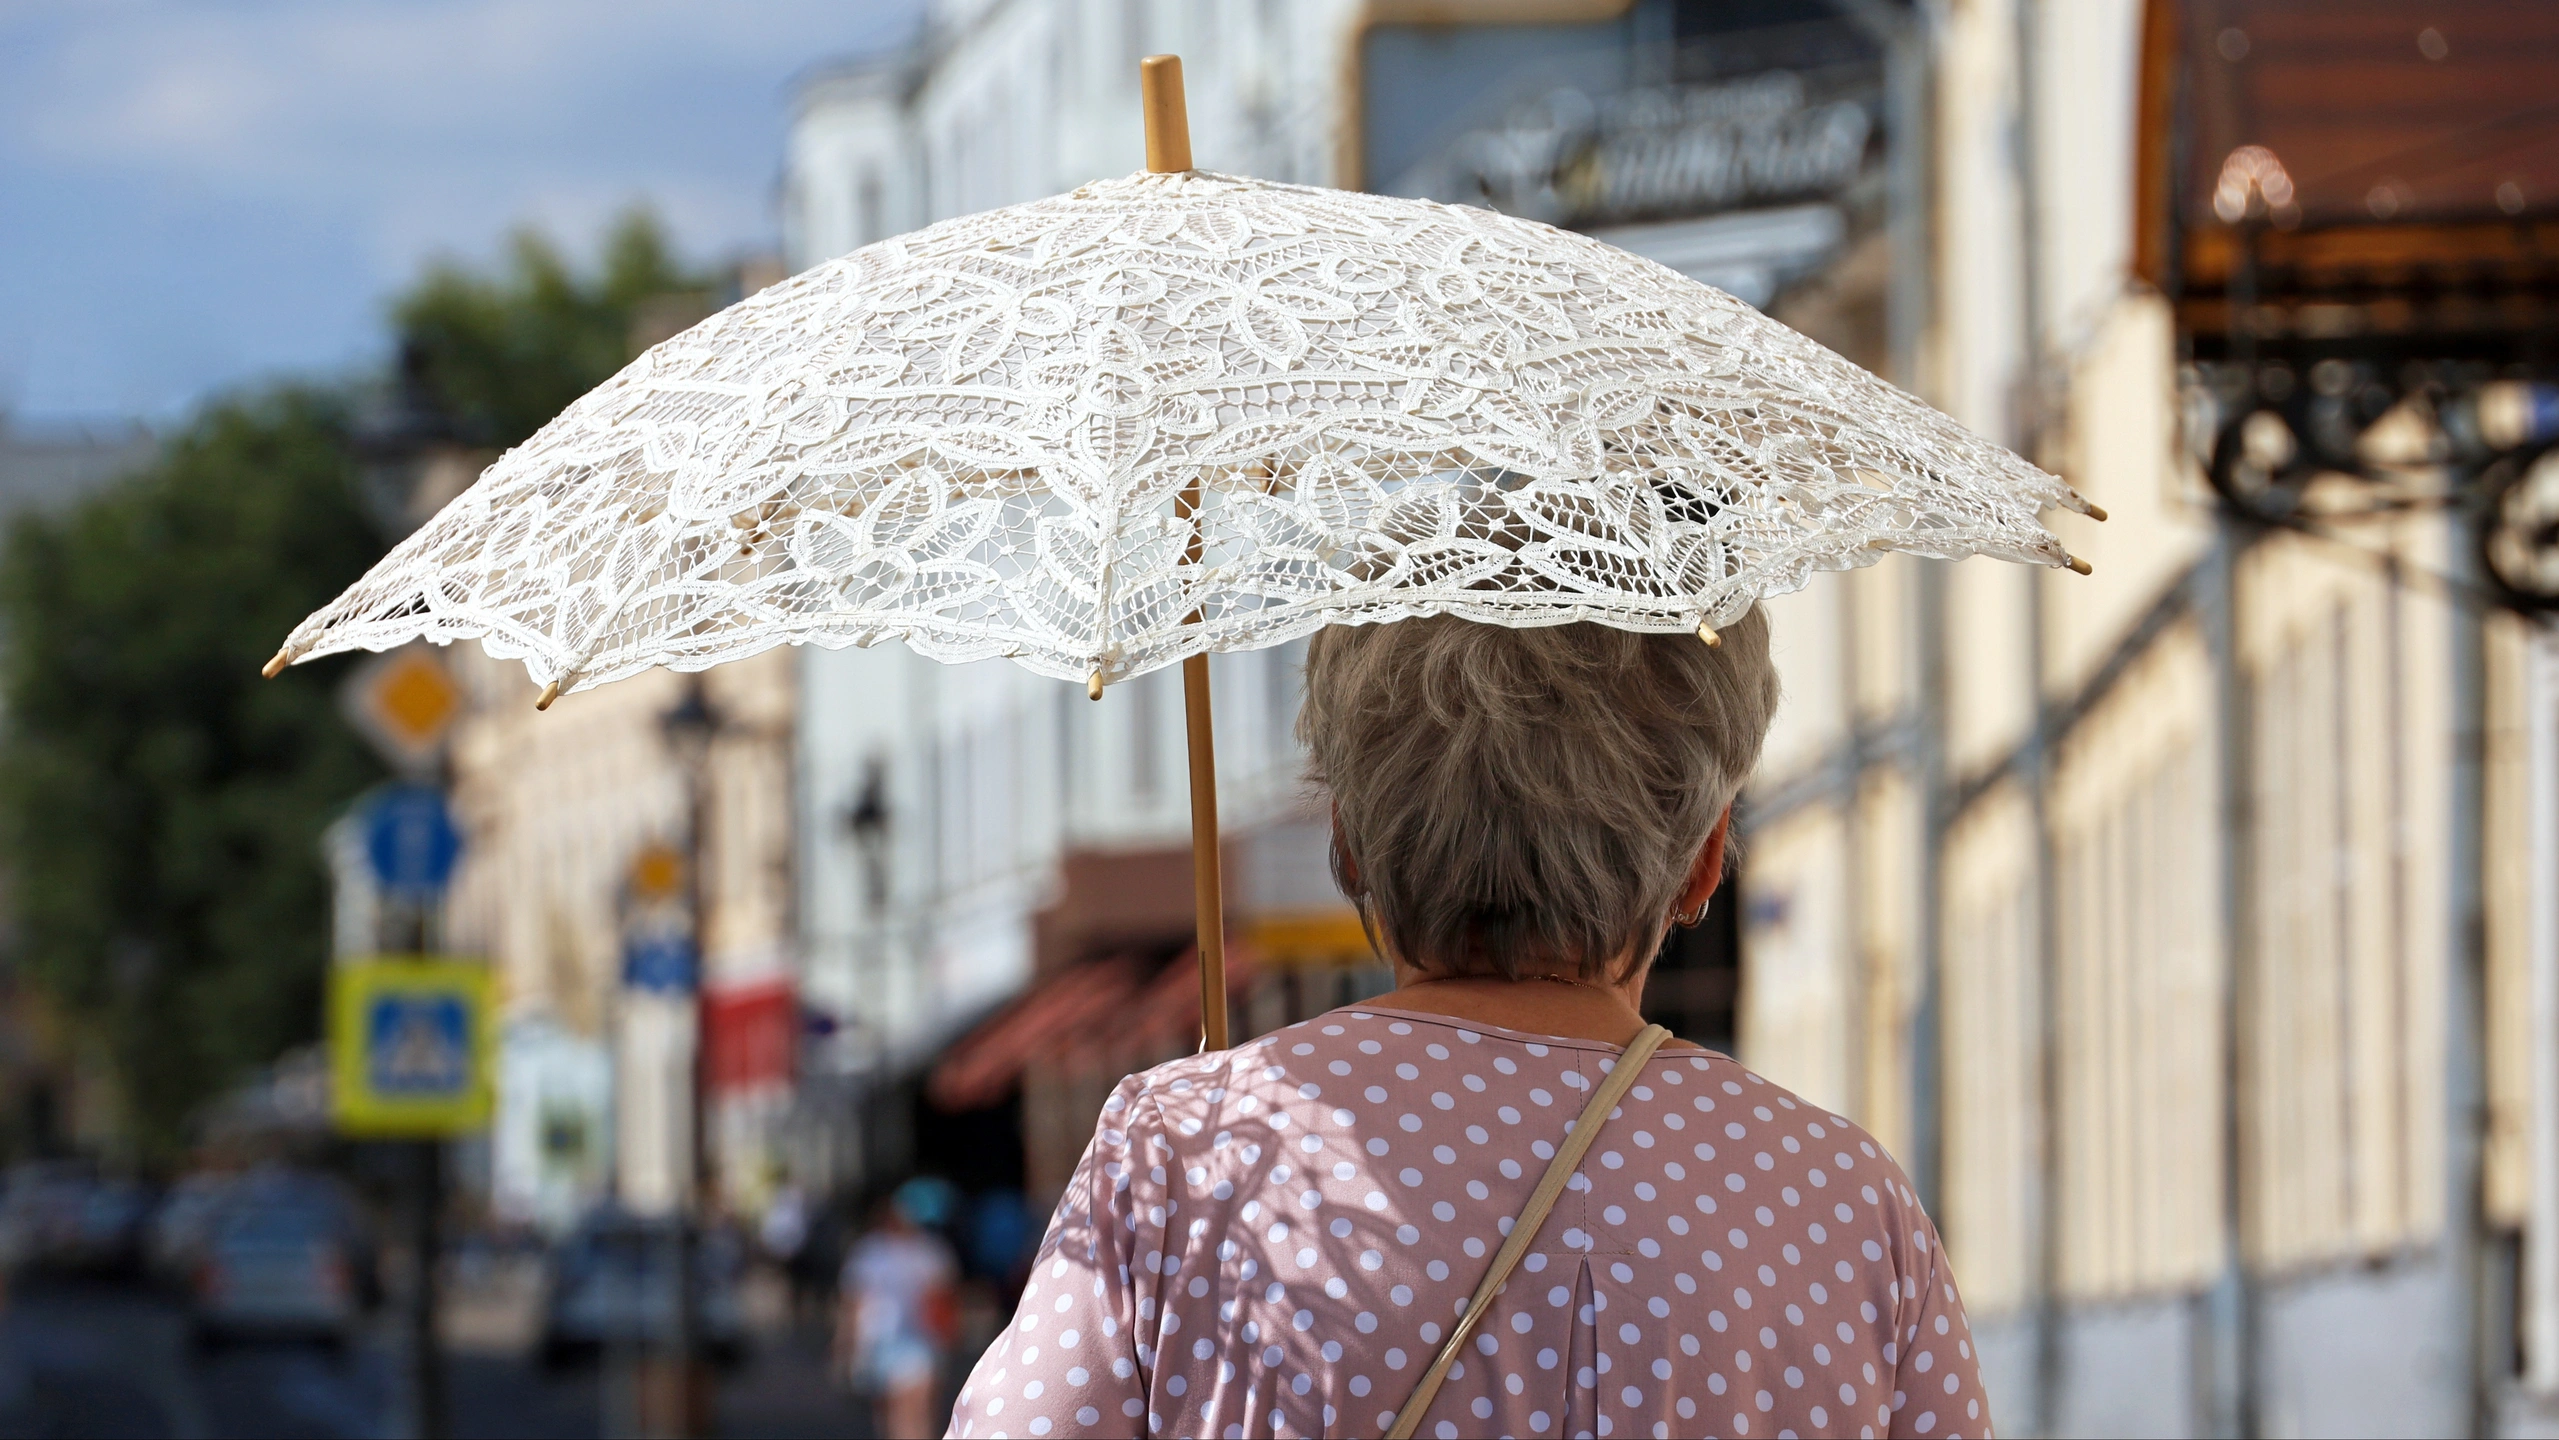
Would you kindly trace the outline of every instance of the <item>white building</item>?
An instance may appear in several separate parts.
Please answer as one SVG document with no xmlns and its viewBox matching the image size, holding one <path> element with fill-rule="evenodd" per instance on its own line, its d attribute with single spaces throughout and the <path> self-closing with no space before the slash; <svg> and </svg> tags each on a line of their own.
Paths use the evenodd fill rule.
<svg viewBox="0 0 2559 1440">
<path fill-rule="evenodd" d="M 801 721 L 802 922 L 811 1002 L 844 1018 L 839 1060 L 848 1067 L 909 1063 L 1025 984 L 1035 971 L 1034 914 L 1057 901 L 1068 855 L 1160 855 L 1187 844 L 1189 817 L 1180 678 L 1164 671 L 1112 689 L 1103 702 L 999 660 L 949 667 L 886 647 L 805 653 Z M 789 141 L 784 196 L 787 255 L 796 269 L 942 218 L 1041 197 L 1144 166 L 1135 66 L 1146 53 L 1183 54 L 1195 151 L 1202 166 L 1307 182 L 1328 179 L 1344 3 L 1148 3 L 1144 0 L 944 0 L 910 49 L 821 72 L 801 90 Z M 1289 822 L 1299 802 L 1292 742 L 1298 646 L 1214 659 L 1221 797 L 1236 918 L 1248 942 L 1256 920 L 1314 927 L 1334 945 L 1357 930 L 1324 878 L 1320 831 Z M 1187 877 L 1159 865 L 1094 883 L 1145 887 L 1126 923 L 1145 934 L 1097 934 L 1092 943 L 1174 944 L 1189 930 Z M 1083 942 L 1063 937 L 1051 961 L 1082 959 Z"/>
<path fill-rule="evenodd" d="M 912 51 L 812 80 L 791 134 L 786 203 L 795 266 L 949 215 L 1032 198 L 1140 165 L 1134 61 L 1152 50 L 1184 55 L 1199 163 L 1277 178 L 1489 201 L 1591 231 L 1722 285 L 2062 474 L 2115 518 L 2059 521 L 2095 577 L 1894 558 L 1773 604 L 1787 702 L 1747 800 L 1738 997 L 1723 991 L 1726 1037 L 1752 1066 L 1860 1119 L 1908 1162 L 1964 1277 L 2003 1429 L 2079 1433 L 2465 1433 L 2559 1393 L 2559 984 L 2559 802 L 2526 625 L 2463 600 L 2470 547 L 2451 517 L 2424 507 L 2294 526 L 2235 524 L 2208 479 L 2254 344 L 2293 358 L 2302 384 L 2400 384 L 2338 344 L 2423 309 L 2405 295 L 2319 288 L 2418 244 L 2370 222 L 2537 204 L 2559 175 L 2418 170 L 2247 233 L 2213 222 L 2211 165 L 2237 142 L 2177 97 L 2247 86 L 2259 120 L 2364 71 L 2320 72 L 2340 52 L 2432 103 L 2531 93 L 2532 6 L 2425 7 L 2336 0 L 2321 39 L 2278 0 L 1939 0 L 1745 7 L 1664 0 L 1151 4 L 1144 0 L 988 0 L 938 5 Z M 1186 837 L 1177 680 L 1151 676 L 1099 704 L 1004 665 L 943 668 L 891 649 L 809 656 L 801 724 L 807 982 L 893 1058 L 915 1057 L 1028 977 L 1080 854 L 1169 851 Z M 1288 656 L 1219 657 L 1220 756 L 1243 918 L 1330 915 L 1316 828 L 1294 815 Z M 2546 218 L 2461 232 L 2479 285 L 2529 272 Z M 2368 144 L 2422 118 L 2395 111 L 2357 140 L 2295 116 L 2302 146 Z M 2236 247 L 2252 234 L 2267 267 L 2255 311 L 2238 310 Z M 2480 344 L 2481 310 L 2414 343 Z"/>
<path fill-rule="evenodd" d="M 1557 86 L 1608 96 L 1670 93 L 1646 68 L 1670 32 L 1670 7 L 1576 3 L 1506 8 L 1571 24 L 1466 28 L 1452 52 L 1393 6 L 1338 0 L 945 0 L 908 48 L 821 71 L 801 88 L 783 179 L 786 251 L 796 269 L 941 218 L 1041 197 L 1144 164 L 1136 62 L 1150 52 L 1182 55 L 1195 156 L 1202 167 L 1303 183 L 1361 185 L 1461 200 L 1536 181 L 1522 156 L 1553 149 Z M 1188 841 L 1188 802 L 1178 678 L 1168 671 L 1113 690 L 1101 705 L 1001 661 L 949 668 L 886 648 L 807 655 L 802 720 L 803 927 L 811 997 L 848 1018 L 842 1063 L 901 1062 L 927 1052 L 1046 963 L 1079 958 L 1072 939 L 1035 958 L 1035 913 L 1056 904 L 1069 855 L 1167 853 Z M 1230 848 L 1230 921 L 1245 951 L 1285 963 L 1366 958 L 1366 943 L 1327 878 L 1322 829 L 1302 814 L 1293 724 L 1300 645 L 1214 659 L 1221 803 Z M 1814 94 L 1849 131 L 1837 174 L 1777 198 L 1738 193 L 1715 205 L 1683 192 L 1592 229 L 1757 302 L 1811 273 L 1876 251 L 1875 195 L 1842 202 L 1828 192 L 1873 179 L 1866 141 L 1877 107 Z M 1733 109 L 1778 118 L 1819 113 L 1791 74 L 1712 92 Z M 1880 306 L 1871 275 L 1822 291 L 1823 315 L 1791 317 L 1812 329 Z M 1176 891 L 1160 917 L 1160 935 L 1184 934 L 1189 897 Z M 1500 85 L 1477 84 L 1487 64 L 1505 76 Z"/>
</svg>

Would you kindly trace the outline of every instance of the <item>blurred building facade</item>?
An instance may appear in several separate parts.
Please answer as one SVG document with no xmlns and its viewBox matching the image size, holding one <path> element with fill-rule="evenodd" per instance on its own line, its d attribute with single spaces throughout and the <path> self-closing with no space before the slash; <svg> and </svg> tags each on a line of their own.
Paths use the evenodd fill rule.
<svg viewBox="0 0 2559 1440">
<path fill-rule="evenodd" d="M 1142 0 L 992 0 L 938 5 L 913 49 L 816 75 L 801 92 L 784 180 L 791 263 L 804 267 L 900 230 L 1138 167 L 1135 58 L 1182 52 L 1204 167 L 1482 204 L 1589 231 L 1738 294 L 2062 474 L 2113 518 L 2055 520 L 2095 576 L 1892 558 L 1771 603 L 1787 699 L 1744 805 L 1748 861 L 1722 925 L 1662 978 L 1681 1028 L 1863 1122 L 1905 1159 L 1956 1252 L 2005 1429 L 2057 1433 L 2460 1433 L 2532 1425 L 2559 1371 L 2559 963 L 2559 661 L 2476 537 L 2533 505 L 2520 469 L 2559 426 L 2550 340 L 2559 175 L 2531 79 L 2559 59 L 2559 28 L 2502 1 L 2064 0 L 1154 4 Z M 1180 712 L 1169 673 L 1114 690 L 1101 706 L 1002 664 L 945 668 L 887 648 L 804 657 L 800 847 L 809 989 L 847 1019 L 840 1065 L 913 1066 L 999 999 L 1027 995 L 945 1057 L 934 1083 L 958 1104 L 1019 1084 L 1024 1124 L 1073 1156 L 1103 1076 L 1169 1037 L 1082 1058 L 1081 1081 L 1042 1084 L 1077 1035 L 1178 1007 L 1141 983 L 1187 936 Z M 1367 960 L 1324 876 L 1321 832 L 1295 786 L 1295 653 L 1216 658 L 1238 948 L 1270 973 Z"/>
<path fill-rule="evenodd" d="M 802 911 L 810 1003 L 842 1020 L 821 1059 L 845 1089 L 813 1076 L 813 1105 L 858 1108 L 870 1133 L 840 1139 L 839 1178 L 921 1157 L 990 1185 L 1025 1186 L 1044 1205 L 1073 1163 L 1101 1097 L 1121 1073 L 1196 1047 L 1196 987 L 1149 1008 L 1142 997 L 1173 990 L 1193 933 L 1183 701 L 1179 676 L 1168 670 L 1113 687 L 1100 703 L 1002 660 L 948 667 L 890 646 L 804 653 L 800 720 Z M 953 215 L 1034 199 L 1144 164 L 1134 76 L 1141 56 L 1173 49 L 1184 54 L 1195 148 L 1204 165 L 1300 181 L 1328 176 L 1344 4 L 952 3 L 935 4 L 911 47 L 815 74 L 799 93 L 783 179 L 786 249 L 797 268 Z M 1292 739 L 1302 644 L 1212 660 L 1237 1019 L 1249 1032 L 1324 1009 L 1383 985 L 1357 921 L 1330 883 L 1324 830 L 1302 795 Z M 927 1103 L 944 1113 L 1001 1111 L 999 1150 L 1029 1142 L 1019 1158 L 935 1148 L 975 1129 L 938 1121 L 916 1136 L 893 1084 L 1008 1001 L 1002 1024 L 979 1034 L 936 1075 Z M 1097 1019 L 1117 1032 L 1099 1049 L 1078 1043 Z M 1097 994 L 1124 1002 L 1073 1023 Z"/>
<path fill-rule="evenodd" d="M 452 761 L 454 806 L 470 839 L 448 906 L 447 941 L 456 951 L 488 956 L 498 972 L 504 1020 L 494 1176 L 501 1213 L 560 1226 L 608 1195 L 643 1211 L 675 1208 L 701 1164 L 692 1151 L 697 1134 L 719 1193 L 730 1206 L 757 1209 L 774 1180 L 774 1130 L 788 1093 L 763 1072 L 738 1072 L 747 1084 L 721 1084 L 719 1016 L 739 998 L 795 984 L 792 767 L 797 667 L 790 653 L 764 655 L 702 675 L 703 697 L 718 720 L 702 779 L 700 1001 L 680 985 L 630 984 L 636 873 L 652 856 L 689 857 L 693 778 L 666 741 L 664 718 L 682 704 L 693 678 L 660 671 L 533 710 L 534 689 L 519 667 L 458 646 L 449 658 L 473 701 L 455 736 Z M 697 1129 L 688 1118 L 698 1063 L 707 1106 Z"/>
<path fill-rule="evenodd" d="M 520 665 L 459 645 L 442 656 L 464 699 L 447 746 L 447 787 L 466 842 L 441 921 L 445 948 L 490 959 L 497 975 L 502 1021 L 489 1179 L 495 1215 L 560 1231 L 606 1200 L 647 1215 L 707 1204 L 754 1213 L 780 1181 L 799 1030 L 794 801 L 799 664 L 792 653 L 770 653 L 693 677 L 661 671 L 561 699 L 543 713 Z M 747 259 L 727 271 L 725 293 L 670 293 L 638 305 L 628 348 L 635 354 L 781 276 L 772 260 Z M 448 449 L 427 455 L 410 487 L 408 525 L 418 524 L 468 483 L 490 456 Z"/>
</svg>

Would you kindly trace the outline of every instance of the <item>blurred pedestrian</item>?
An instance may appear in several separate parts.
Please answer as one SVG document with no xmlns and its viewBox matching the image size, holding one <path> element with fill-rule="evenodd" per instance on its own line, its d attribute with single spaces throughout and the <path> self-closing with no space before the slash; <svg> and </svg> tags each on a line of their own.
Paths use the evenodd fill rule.
<svg viewBox="0 0 2559 1440">
<path fill-rule="evenodd" d="M 768 1204 L 759 1223 L 758 1240 L 768 1259 L 787 1270 L 809 1239 L 809 1208 L 805 1197 L 796 1184 L 786 1183 L 778 1187 Z"/>
<path fill-rule="evenodd" d="M 1731 802 L 1756 758 L 1777 698 L 1765 617 L 1756 610 L 1723 630 L 1720 646 L 1587 624 L 1511 629 L 1443 617 L 1325 630 L 1311 644 L 1300 733 L 1334 801 L 1335 872 L 1395 970 L 1400 988 L 1236 1048 L 1175 1061 L 1121 1082 L 1031 1268 L 1017 1313 L 958 1394 L 953 1434 L 1274 1434 L 1579 1435 L 1987 1434 L 1989 1421 L 1963 1311 L 1934 1231 L 1897 1165 L 1858 1128 L 1713 1053 L 1663 1038 L 1638 1012 L 1646 971 L 1671 924 L 1698 924 L 1723 875 Z"/>
<path fill-rule="evenodd" d="M 947 1185 L 921 1177 L 907 1182 L 878 1208 L 872 1228 L 852 1247 L 841 1270 L 837 1362 L 874 1401 L 879 1435 L 895 1440 L 929 1436 L 939 1430 L 940 1371 L 958 1329 L 957 1264 L 949 1246 L 931 1227 L 948 1217 Z"/>
</svg>

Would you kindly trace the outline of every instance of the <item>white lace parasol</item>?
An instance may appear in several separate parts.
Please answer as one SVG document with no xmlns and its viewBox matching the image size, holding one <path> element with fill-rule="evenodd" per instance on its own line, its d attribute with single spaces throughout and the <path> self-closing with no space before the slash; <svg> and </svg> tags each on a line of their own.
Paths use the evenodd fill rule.
<svg viewBox="0 0 2559 1440">
<path fill-rule="evenodd" d="M 506 456 L 346 593 L 299 625 L 267 669 L 333 651 L 469 638 L 528 664 L 542 699 L 661 665 L 693 671 L 785 643 L 862 646 L 894 638 L 943 661 L 1003 656 L 1101 692 L 1106 682 L 1184 661 L 1204 1045 L 1228 1044 L 1208 652 L 1267 646 L 1326 626 L 1441 614 L 1516 626 L 1586 620 L 1704 637 L 1763 597 L 1894 550 L 2072 565 L 2038 514 L 2053 504 L 2098 513 L 2057 480 L 1727 295 L 1588 238 L 1483 210 L 1253 181 L 1192 170 L 1178 58 L 1141 62 L 1149 171 L 883 241 L 763 292 L 649 351 Z"/>
<path fill-rule="evenodd" d="M 568 691 L 658 666 L 695 670 L 787 643 L 860 646 L 894 638 L 940 660 L 1006 656 L 1050 676 L 1113 682 L 1201 652 L 1262 647 L 1326 626 L 1444 613 L 1513 626 L 1587 620 L 1658 632 L 1717 625 L 1818 571 L 1870 564 L 1884 550 L 2071 564 L 2037 515 L 2046 506 L 2089 508 L 2061 482 L 1730 296 L 1586 237 L 1489 211 L 1191 172 L 1139 174 L 892 238 L 776 285 L 649 351 L 543 428 L 290 637 L 279 660 L 469 637 Z"/>
</svg>

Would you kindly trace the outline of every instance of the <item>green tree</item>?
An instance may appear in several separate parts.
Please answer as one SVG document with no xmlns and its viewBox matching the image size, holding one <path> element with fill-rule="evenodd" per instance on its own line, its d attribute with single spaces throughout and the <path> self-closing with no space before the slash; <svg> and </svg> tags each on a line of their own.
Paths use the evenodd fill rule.
<svg viewBox="0 0 2559 1440">
<path fill-rule="evenodd" d="M 171 1154 L 192 1111 L 254 1067 L 317 1035 L 330 934 L 321 834 L 381 770 L 335 709 L 346 658 L 294 667 L 268 682 L 257 671 L 289 628 L 361 575 L 385 548 L 359 498 L 351 405 L 337 393 L 293 387 L 208 406 L 150 467 L 72 510 L 22 517 L 0 541 L 0 854 L 11 875 L 16 926 L 9 959 L 116 1068 L 135 1142 L 145 1154 Z M 658 225 L 637 211 L 613 229 L 594 274 L 576 274 L 549 241 L 526 231 L 493 275 L 439 263 L 391 306 L 409 384 L 470 443 L 514 445 L 628 360 L 634 332 L 699 312 L 708 286 L 676 265 Z"/>
<path fill-rule="evenodd" d="M 502 271 L 483 275 L 448 261 L 436 264 L 395 306 L 394 315 L 405 353 L 431 397 L 466 438 L 499 447 L 516 445 L 631 359 L 635 326 L 670 308 L 681 319 L 700 314 L 711 281 L 678 265 L 660 225 L 643 209 L 627 213 L 608 235 L 597 272 L 579 276 L 551 242 L 531 230 L 516 233 Z"/>
<path fill-rule="evenodd" d="M 137 1147 L 164 1156 L 182 1139 L 186 1116 L 224 1084 L 317 1031 L 327 950 L 327 883 L 318 847 L 323 829 L 380 771 L 334 708 L 342 665 L 321 663 L 263 682 L 257 671 L 281 634 L 360 575 L 383 546 L 358 505 L 343 404 L 328 394 L 292 389 L 211 405 L 146 469 L 68 512 L 21 516 L 0 548 L 0 681 L 8 721 L 0 731 L 0 846 L 14 879 L 17 966 L 114 1065 Z"/>
</svg>

